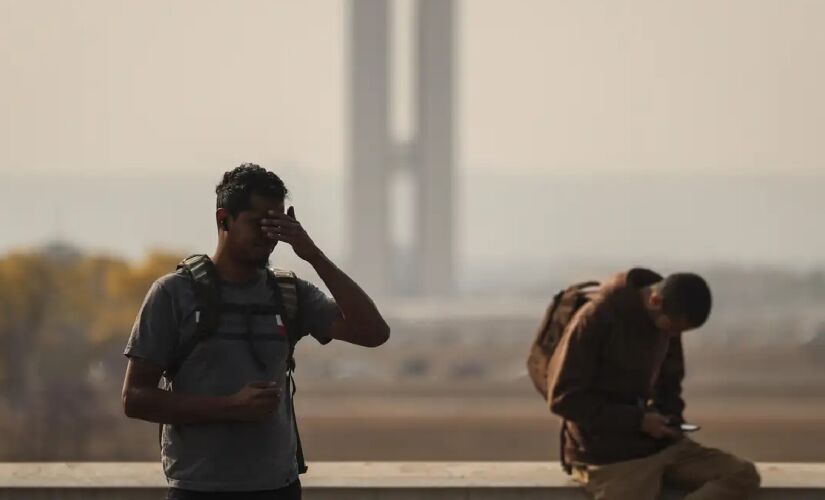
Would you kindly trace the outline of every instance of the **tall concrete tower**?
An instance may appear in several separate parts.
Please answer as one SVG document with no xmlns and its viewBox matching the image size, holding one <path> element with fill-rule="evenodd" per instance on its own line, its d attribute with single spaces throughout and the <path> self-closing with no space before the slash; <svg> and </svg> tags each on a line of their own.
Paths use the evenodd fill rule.
<svg viewBox="0 0 825 500">
<path fill-rule="evenodd" d="M 391 2 L 386 0 L 350 0 L 350 93 L 351 249 L 355 276 L 373 293 L 394 294 L 404 291 L 419 295 L 449 295 L 454 289 L 454 113 L 453 107 L 454 61 L 453 27 L 454 17 L 454 0 L 414 0 L 415 17 L 414 116 L 413 133 L 409 144 L 399 144 L 398 138 L 392 137 L 389 115 L 391 94 L 389 82 Z M 391 181 L 400 169 L 410 169 L 415 195 L 412 247 L 399 252 L 390 241 L 390 216 L 392 205 L 389 195 Z"/>
<path fill-rule="evenodd" d="M 389 2 L 385 0 L 352 0 L 350 4 L 349 32 L 350 36 L 349 115 L 350 153 L 350 249 L 354 275 L 370 293 L 392 293 L 392 251 L 389 235 L 388 185 L 390 173 L 391 149 L 389 129 Z"/>
</svg>

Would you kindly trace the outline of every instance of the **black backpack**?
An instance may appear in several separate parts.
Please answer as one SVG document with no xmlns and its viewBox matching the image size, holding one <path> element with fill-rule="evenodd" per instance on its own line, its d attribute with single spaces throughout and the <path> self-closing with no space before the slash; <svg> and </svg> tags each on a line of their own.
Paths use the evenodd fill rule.
<svg viewBox="0 0 825 500">
<path fill-rule="evenodd" d="M 218 276 L 214 264 L 207 255 L 198 254 L 187 257 L 178 264 L 177 269 L 187 275 L 191 280 L 197 305 L 195 313 L 196 328 L 193 336 L 179 345 L 170 365 L 164 373 L 166 380 L 172 380 L 188 357 L 202 341 L 207 341 L 217 328 L 222 312 L 240 312 L 256 315 L 267 315 L 280 314 L 286 329 L 289 347 L 287 362 L 287 383 L 292 397 L 296 392 L 294 373 L 295 369 L 294 350 L 300 335 L 297 322 L 299 309 L 297 287 L 297 277 L 293 272 L 277 269 L 268 269 L 267 281 L 274 293 L 280 297 L 279 305 L 259 306 L 248 307 L 241 311 L 234 311 L 235 305 L 222 303 Z M 304 474 L 308 469 L 304 457 L 295 414 L 294 397 L 292 403 L 292 417 L 297 443 L 296 457 L 300 474 Z M 250 343 L 251 354 L 258 364 L 264 364 Z"/>
<path fill-rule="evenodd" d="M 546 312 L 538 328 L 527 359 L 527 368 L 528 374 L 536 389 L 544 399 L 548 400 L 548 372 L 550 361 L 567 327 L 579 309 L 591 300 L 596 288 L 601 284 L 596 281 L 589 281 L 573 285 L 557 293 L 547 308 Z M 571 468 L 564 458 L 565 422 L 563 421 L 561 426 L 560 441 L 562 466 L 567 473 L 571 473 Z"/>
</svg>

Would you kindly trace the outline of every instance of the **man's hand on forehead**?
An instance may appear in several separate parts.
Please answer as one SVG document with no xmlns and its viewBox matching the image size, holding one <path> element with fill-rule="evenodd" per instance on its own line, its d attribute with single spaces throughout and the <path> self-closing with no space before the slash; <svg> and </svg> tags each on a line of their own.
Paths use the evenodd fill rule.
<svg viewBox="0 0 825 500">
<path fill-rule="evenodd" d="M 314 243 L 302 226 L 295 218 L 295 211 L 293 207 L 289 207 L 287 213 L 279 213 L 275 211 L 269 211 L 267 217 L 261 220 L 261 229 L 271 241 L 283 241 L 291 245 L 296 254 L 303 259 L 310 259 L 319 252 Z"/>
<path fill-rule="evenodd" d="M 269 211 L 267 216 L 261 220 L 261 228 L 264 233 L 273 238 L 286 241 L 284 237 L 297 234 L 301 229 L 301 225 L 292 217 L 286 214 Z"/>
</svg>

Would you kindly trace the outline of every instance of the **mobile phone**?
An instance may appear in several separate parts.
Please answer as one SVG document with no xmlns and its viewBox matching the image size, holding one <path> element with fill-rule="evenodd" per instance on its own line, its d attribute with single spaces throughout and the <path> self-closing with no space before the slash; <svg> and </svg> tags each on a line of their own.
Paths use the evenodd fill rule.
<svg viewBox="0 0 825 500">
<path fill-rule="evenodd" d="M 701 429 L 699 425 L 684 423 L 678 425 L 679 430 L 686 433 L 691 432 L 695 432 Z M 678 427 L 675 424 L 674 427 Z"/>
</svg>

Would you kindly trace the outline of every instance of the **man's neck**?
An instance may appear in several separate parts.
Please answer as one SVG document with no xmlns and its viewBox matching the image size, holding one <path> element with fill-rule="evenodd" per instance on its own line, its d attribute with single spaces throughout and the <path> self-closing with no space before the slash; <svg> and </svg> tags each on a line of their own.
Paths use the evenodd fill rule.
<svg viewBox="0 0 825 500">
<path fill-rule="evenodd" d="M 650 306 L 650 297 L 653 291 L 650 287 L 643 287 L 639 292 L 643 307 L 649 316 L 651 320 L 655 323 L 656 317 L 657 312 Z"/>
<path fill-rule="evenodd" d="M 223 281 L 230 283 L 247 283 L 255 279 L 259 270 L 257 266 L 232 258 L 225 249 L 219 246 L 216 250 L 212 260 L 214 264 L 219 278 Z"/>
</svg>

